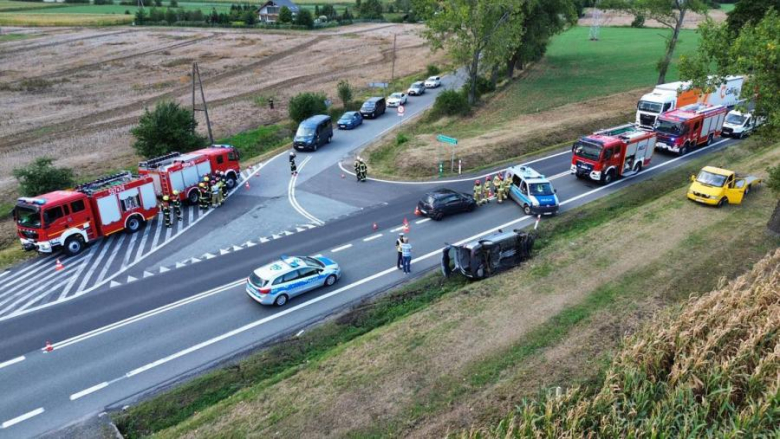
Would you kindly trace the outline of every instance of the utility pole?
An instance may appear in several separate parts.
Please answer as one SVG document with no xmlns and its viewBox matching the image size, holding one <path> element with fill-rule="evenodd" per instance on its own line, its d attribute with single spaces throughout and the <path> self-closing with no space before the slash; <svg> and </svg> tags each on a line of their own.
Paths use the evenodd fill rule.
<svg viewBox="0 0 780 439">
<path fill-rule="evenodd" d="M 395 61 L 396 61 L 396 40 L 397 36 L 398 35 L 394 34 L 393 44 L 392 61 L 391 83 L 394 82 Z"/>
<path fill-rule="evenodd" d="M 193 121 L 195 121 L 195 111 L 204 111 L 207 126 L 209 139 L 211 145 L 213 145 L 214 141 L 207 108 L 207 104 L 197 63 L 193 63 L 192 70 L 192 105 Z M 203 108 L 196 108 L 196 76 L 200 91 Z M 194 129 L 194 123 L 193 125 L 193 131 Z"/>
</svg>

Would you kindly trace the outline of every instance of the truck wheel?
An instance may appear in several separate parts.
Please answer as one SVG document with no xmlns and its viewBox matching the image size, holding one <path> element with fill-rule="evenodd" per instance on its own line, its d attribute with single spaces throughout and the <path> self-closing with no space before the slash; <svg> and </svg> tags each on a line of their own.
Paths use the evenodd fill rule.
<svg viewBox="0 0 780 439">
<path fill-rule="evenodd" d="M 613 180 L 613 172 L 611 171 L 609 171 L 604 175 L 603 180 L 603 184 L 606 185 L 610 184 Z"/>
<path fill-rule="evenodd" d="M 711 133 L 708 137 L 707 144 L 708 146 L 712 144 L 714 139 L 714 134 Z"/>
<path fill-rule="evenodd" d="M 227 178 L 226 183 L 228 189 L 231 190 L 236 187 L 237 183 L 237 181 L 235 175 L 231 173 Z"/>
<path fill-rule="evenodd" d="M 639 173 L 642 169 L 642 163 L 640 162 L 636 165 L 635 169 L 636 173 Z"/>
<path fill-rule="evenodd" d="M 199 194 L 197 190 L 195 189 L 191 189 L 187 196 L 187 200 L 189 204 L 193 205 L 197 205 L 199 201 Z"/>
<path fill-rule="evenodd" d="M 132 234 L 138 232 L 142 226 L 142 222 L 137 215 L 134 215 L 127 220 L 126 229 L 125 229 L 128 234 Z"/>
<path fill-rule="evenodd" d="M 726 203 L 727 201 L 727 197 L 726 199 L 725 197 L 720 199 L 716 207 L 719 208 L 723 207 Z"/>
<path fill-rule="evenodd" d="M 72 236 L 65 241 L 64 248 L 64 252 L 69 256 L 73 256 L 77 255 L 82 252 L 85 246 L 85 242 L 81 236 Z"/>
<path fill-rule="evenodd" d="M 686 155 L 688 153 L 689 145 L 687 142 L 682 149 L 680 151 L 679 155 L 682 156 Z"/>
<path fill-rule="evenodd" d="M 524 210 L 525 215 L 531 215 L 531 209 L 529 205 L 525 204 L 523 207 L 523 212 Z"/>
</svg>

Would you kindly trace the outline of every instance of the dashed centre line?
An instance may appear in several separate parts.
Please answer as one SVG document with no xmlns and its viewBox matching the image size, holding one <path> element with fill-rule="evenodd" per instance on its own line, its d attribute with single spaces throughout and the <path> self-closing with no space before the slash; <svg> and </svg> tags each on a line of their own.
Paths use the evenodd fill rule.
<svg viewBox="0 0 780 439">
<path fill-rule="evenodd" d="M 0 363 L 0 369 L 20 362 L 25 360 L 27 358 L 24 356 L 20 356 L 4 362 Z"/>
<path fill-rule="evenodd" d="M 5 429 L 36 416 L 44 413 L 44 409 L 41 407 L 17 417 L 2 423 L 2 428 Z"/>
<path fill-rule="evenodd" d="M 95 392 L 104 388 L 110 384 L 107 382 L 102 383 L 98 384 L 89 388 L 76 393 L 70 395 L 70 400 L 73 401 L 87 395 Z"/>
<path fill-rule="evenodd" d="M 373 235 L 363 239 L 363 242 L 368 242 L 379 238 L 383 236 L 384 235 L 380 233 L 380 234 Z"/>
<path fill-rule="evenodd" d="M 349 244 L 345 245 L 332 249 L 331 252 L 335 253 L 352 247 L 354 245 L 352 244 Z"/>
<path fill-rule="evenodd" d="M 415 221 L 415 224 L 421 224 L 427 222 L 431 220 L 430 218 L 426 218 L 424 219 L 420 219 L 422 220 Z"/>
</svg>

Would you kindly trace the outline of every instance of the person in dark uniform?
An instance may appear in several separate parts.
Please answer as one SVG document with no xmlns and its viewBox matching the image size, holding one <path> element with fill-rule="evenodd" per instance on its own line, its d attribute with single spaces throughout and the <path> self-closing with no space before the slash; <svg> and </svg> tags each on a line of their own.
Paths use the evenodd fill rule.
<svg viewBox="0 0 780 439">
<path fill-rule="evenodd" d="M 172 204 L 177 221 L 183 221 L 182 211 L 181 206 L 181 201 L 179 196 L 179 192 L 175 189 L 173 192 L 173 198 L 171 204 Z"/>
<path fill-rule="evenodd" d="M 404 234 L 405 233 L 399 233 L 399 235 L 397 239 L 396 240 L 395 245 L 397 253 L 397 267 L 400 271 L 401 270 L 403 269 L 403 265 L 402 252 L 401 245 L 403 244 Z"/>
<path fill-rule="evenodd" d="M 168 195 L 163 196 L 162 209 L 165 227 L 169 228 L 172 226 L 171 219 L 170 200 Z"/>
<path fill-rule="evenodd" d="M 294 151 L 291 151 L 289 155 L 290 168 L 292 177 L 297 175 L 296 155 Z"/>
<path fill-rule="evenodd" d="M 210 198 L 210 193 L 207 185 L 204 181 L 199 184 L 199 201 L 200 209 L 204 210 L 208 210 L 209 206 Z"/>
</svg>

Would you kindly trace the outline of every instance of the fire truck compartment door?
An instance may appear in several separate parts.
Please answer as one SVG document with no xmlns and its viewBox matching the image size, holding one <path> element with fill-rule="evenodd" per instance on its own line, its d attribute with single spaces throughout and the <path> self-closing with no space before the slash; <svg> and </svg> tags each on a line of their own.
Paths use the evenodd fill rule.
<svg viewBox="0 0 780 439">
<path fill-rule="evenodd" d="M 702 129 L 700 133 L 700 137 L 705 137 L 709 135 L 711 124 L 717 117 L 718 116 L 714 117 L 705 118 L 702 125 Z"/>
<path fill-rule="evenodd" d="M 151 176 L 153 180 L 154 184 L 155 193 L 160 195 L 162 194 L 162 190 L 160 178 L 160 175 L 156 173 L 150 173 Z"/>
<path fill-rule="evenodd" d="M 209 161 L 207 159 L 207 161 L 200 163 L 197 164 L 197 167 L 198 175 L 203 176 L 207 175 L 211 173 L 211 165 Z"/>
<path fill-rule="evenodd" d="M 104 226 L 111 224 L 120 220 L 122 215 L 121 214 L 118 201 L 115 195 L 104 197 L 97 200 L 97 204 L 100 215 L 101 221 Z"/>
<path fill-rule="evenodd" d="M 156 196 L 153 185 L 154 184 L 148 183 L 140 187 L 141 196 L 142 200 L 143 208 L 146 210 L 152 209 L 156 206 L 157 202 Z"/>
<path fill-rule="evenodd" d="M 176 171 L 169 174 L 169 178 L 171 185 L 171 190 L 183 191 L 184 187 L 184 183 L 182 173 L 182 171 Z"/>
<path fill-rule="evenodd" d="M 199 178 L 198 171 L 196 167 L 191 166 L 185 168 L 180 172 L 182 172 L 184 187 L 189 187 L 195 185 L 199 182 Z M 180 191 L 184 188 L 180 189 Z"/>
</svg>

